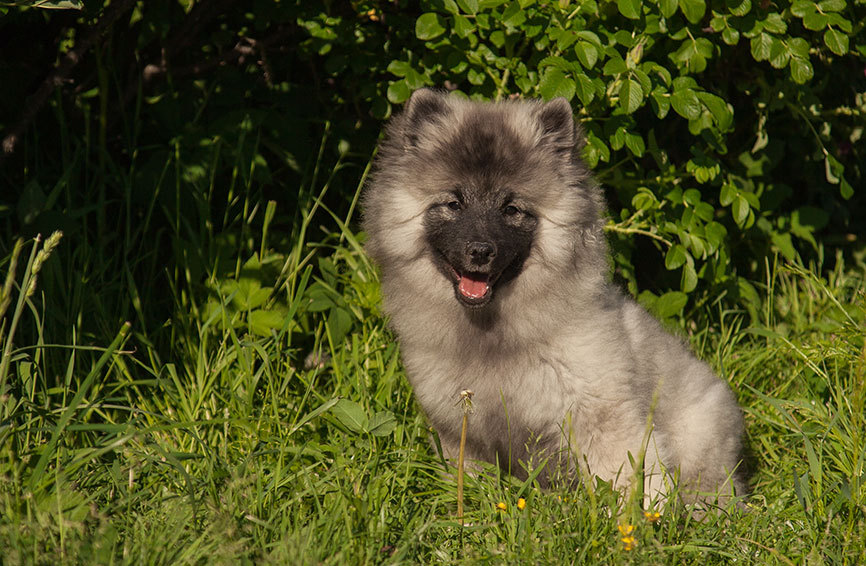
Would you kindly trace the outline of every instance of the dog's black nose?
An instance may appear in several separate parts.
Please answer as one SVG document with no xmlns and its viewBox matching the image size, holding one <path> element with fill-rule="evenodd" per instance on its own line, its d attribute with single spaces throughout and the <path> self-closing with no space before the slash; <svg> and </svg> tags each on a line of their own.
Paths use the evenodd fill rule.
<svg viewBox="0 0 866 566">
<path fill-rule="evenodd" d="M 488 264 L 496 255 L 496 248 L 494 244 L 489 242 L 469 242 L 466 247 L 466 252 L 467 256 L 471 262 L 476 265 L 481 266 Z"/>
</svg>

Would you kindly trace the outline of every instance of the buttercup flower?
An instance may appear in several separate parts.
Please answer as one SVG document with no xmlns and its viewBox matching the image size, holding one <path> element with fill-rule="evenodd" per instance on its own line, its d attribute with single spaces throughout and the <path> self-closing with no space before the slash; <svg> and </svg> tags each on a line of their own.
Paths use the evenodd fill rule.
<svg viewBox="0 0 866 566">
<path fill-rule="evenodd" d="M 517 502 L 517 506 L 519 510 L 523 510 L 526 506 L 526 502 L 524 498 L 520 497 Z"/>
<path fill-rule="evenodd" d="M 637 542 L 633 536 L 626 536 L 621 539 L 622 542 L 626 551 L 631 551 L 637 546 Z"/>
<path fill-rule="evenodd" d="M 632 535 L 635 529 L 634 525 L 628 524 L 619 524 L 617 528 L 618 528 L 619 532 L 623 535 L 621 539 L 622 542 L 626 551 L 633 550 L 637 545 L 637 541 Z"/>
<path fill-rule="evenodd" d="M 500 502 L 496 504 L 496 509 L 503 512 L 507 510 L 507 506 L 505 502 Z"/>
</svg>

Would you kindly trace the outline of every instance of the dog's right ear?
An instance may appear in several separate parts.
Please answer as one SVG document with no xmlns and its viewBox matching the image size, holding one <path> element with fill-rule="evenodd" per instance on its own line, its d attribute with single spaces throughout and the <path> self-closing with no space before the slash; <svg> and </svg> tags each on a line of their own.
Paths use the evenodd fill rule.
<svg viewBox="0 0 866 566">
<path fill-rule="evenodd" d="M 448 105 L 446 99 L 448 95 L 429 88 L 423 88 L 415 91 L 406 103 L 403 112 L 403 123 L 402 132 L 406 147 L 412 147 L 417 146 L 419 137 L 427 125 L 436 123 L 452 112 Z"/>
</svg>

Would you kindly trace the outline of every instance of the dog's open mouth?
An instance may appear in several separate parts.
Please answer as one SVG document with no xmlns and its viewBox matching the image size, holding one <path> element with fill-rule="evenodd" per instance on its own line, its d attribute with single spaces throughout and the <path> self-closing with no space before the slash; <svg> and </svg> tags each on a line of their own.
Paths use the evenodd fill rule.
<svg viewBox="0 0 866 566">
<path fill-rule="evenodd" d="M 496 280 L 489 275 L 491 274 L 469 272 L 460 274 L 452 265 L 448 264 L 455 287 L 455 293 L 458 299 L 464 306 L 473 307 L 480 307 L 489 303 L 493 295 L 493 284 Z"/>
</svg>

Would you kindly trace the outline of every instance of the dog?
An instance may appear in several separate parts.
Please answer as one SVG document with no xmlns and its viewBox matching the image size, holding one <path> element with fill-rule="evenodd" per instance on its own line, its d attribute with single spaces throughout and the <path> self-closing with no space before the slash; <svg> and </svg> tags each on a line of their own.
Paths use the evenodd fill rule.
<svg viewBox="0 0 866 566">
<path fill-rule="evenodd" d="M 532 468 L 547 461 L 547 469 L 536 478 L 545 486 L 555 477 L 596 476 L 626 490 L 636 472 L 631 463 L 641 461 L 645 492 L 656 495 L 668 494 L 674 476 L 681 492 L 744 493 L 746 487 L 739 468 L 744 419 L 730 387 L 653 317 L 611 282 L 609 253 L 603 232 L 605 212 L 603 193 L 579 155 L 585 141 L 566 99 L 481 103 L 427 88 L 414 92 L 402 111 L 388 122 L 363 199 L 363 230 L 367 233 L 366 251 L 381 268 L 384 310 L 399 341 L 402 358 L 416 398 L 439 437 L 445 457 L 456 459 L 460 445 L 462 414 L 455 406 L 462 390 L 474 392 L 465 449 L 466 458 L 497 463 L 516 477 L 527 478 Z"/>
</svg>

